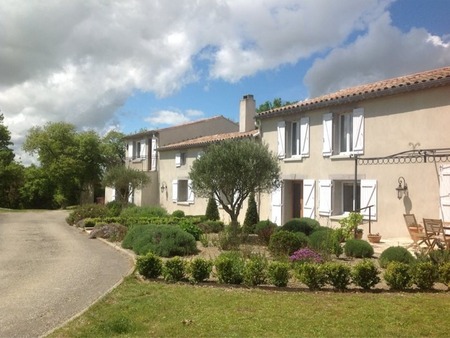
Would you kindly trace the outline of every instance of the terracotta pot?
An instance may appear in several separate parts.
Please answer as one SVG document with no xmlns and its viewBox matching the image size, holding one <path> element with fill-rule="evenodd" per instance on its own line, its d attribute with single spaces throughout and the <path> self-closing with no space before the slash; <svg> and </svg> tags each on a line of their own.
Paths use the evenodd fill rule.
<svg viewBox="0 0 450 338">
<path fill-rule="evenodd" d="M 369 241 L 369 242 L 374 243 L 379 243 L 381 239 L 381 235 L 373 234 L 369 234 L 367 237 Z"/>
</svg>

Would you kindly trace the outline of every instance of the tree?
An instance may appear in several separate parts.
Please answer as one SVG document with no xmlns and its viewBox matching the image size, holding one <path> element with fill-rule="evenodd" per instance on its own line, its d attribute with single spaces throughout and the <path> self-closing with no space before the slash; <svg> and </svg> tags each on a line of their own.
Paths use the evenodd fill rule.
<svg viewBox="0 0 450 338">
<path fill-rule="evenodd" d="M 207 220 L 210 220 L 215 221 L 220 219 L 220 217 L 218 209 L 217 204 L 213 196 L 210 196 L 208 200 L 208 202 L 205 214 Z"/>
<path fill-rule="evenodd" d="M 252 193 L 249 195 L 248 202 L 248 207 L 246 213 L 244 222 L 244 226 L 247 227 L 251 228 L 259 222 L 259 217 L 256 203 L 255 199 L 255 195 L 256 194 Z"/>
<path fill-rule="evenodd" d="M 268 150 L 267 146 L 253 140 L 230 140 L 214 144 L 207 148 L 205 154 L 193 163 L 189 176 L 192 181 L 192 188 L 197 196 L 207 198 L 211 196 L 211 191 L 215 198 L 230 216 L 232 225 L 237 226 L 239 214 L 243 203 L 250 193 L 269 192 L 280 185 L 280 169 L 276 156 Z"/>
<path fill-rule="evenodd" d="M 284 101 L 280 98 L 276 98 L 272 101 L 274 102 L 266 101 L 258 107 L 256 111 L 259 113 L 276 108 L 282 107 L 288 105 L 292 103 L 288 101 Z"/>
<path fill-rule="evenodd" d="M 125 152 L 126 144 L 123 138 L 126 135 L 115 130 L 111 130 L 102 138 L 101 143 L 101 151 L 103 158 L 104 165 L 106 170 L 115 166 L 123 165 L 125 162 Z"/>
<path fill-rule="evenodd" d="M 110 168 L 105 174 L 103 180 L 103 187 L 111 187 L 115 188 L 116 196 L 121 204 L 124 205 L 128 204 L 129 197 L 133 194 L 136 189 L 140 189 L 150 182 L 150 179 L 145 172 L 136 170 L 121 165 Z"/>
</svg>

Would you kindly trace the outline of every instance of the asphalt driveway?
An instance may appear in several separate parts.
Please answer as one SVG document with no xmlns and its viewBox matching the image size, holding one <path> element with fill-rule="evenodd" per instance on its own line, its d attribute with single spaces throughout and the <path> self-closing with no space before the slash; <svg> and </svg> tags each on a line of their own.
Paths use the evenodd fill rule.
<svg viewBox="0 0 450 338">
<path fill-rule="evenodd" d="M 37 337 L 60 325 L 90 305 L 120 281 L 132 269 L 132 259 L 98 240 L 89 239 L 87 234 L 76 228 L 67 225 L 65 218 L 69 213 L 65 211 L 30 211 L 28 212 L 16 212 L 0 213 L 0 337 Z"/>
</svg>

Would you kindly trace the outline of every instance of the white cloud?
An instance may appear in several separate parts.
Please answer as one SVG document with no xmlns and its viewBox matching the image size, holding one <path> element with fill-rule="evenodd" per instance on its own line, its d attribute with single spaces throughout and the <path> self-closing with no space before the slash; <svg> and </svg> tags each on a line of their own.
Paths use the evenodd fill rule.
<svg viewBox="0 0 450 338">
<path fill-rule="evenodd" d="M 185 112 L 165 110 L 161 110 L 153 113 L 148 117 L 143 120 L 151 124 L 151 129 L 159 128 L 171 125 L 180 124 L 188 122 L 198 118 L 204 116 L 203 112 L 196 110 L 188 110 Z"/>
<path fill-rule="evenodd" d="M 310 91 L 310 96 L 313 97 L 357 85 L 445 66 L 450 65 L 450 45 L 437 36 L 432 36 L 424 29 L 413 28 L 408 33 L 403 33 L 398 29 L 392 26 L 389 14 L 386 13 L 370 25 L 367 34 L 360 37 L 352 44 L 332 50 L 325 58 L 316 60 L 305 76 L 304 81 Z"/>
</svg>

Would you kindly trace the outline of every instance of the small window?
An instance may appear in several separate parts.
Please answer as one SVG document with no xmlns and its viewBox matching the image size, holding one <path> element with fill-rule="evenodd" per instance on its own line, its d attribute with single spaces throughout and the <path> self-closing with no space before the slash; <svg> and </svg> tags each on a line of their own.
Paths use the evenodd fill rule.
<svg viewBox="0 0 450 338">
<path fill-rule="evenodd" d="M 295 121 L 280 121 L 277 126 L 277 131 L 278 135 L 277 139 L 278 155 L 279 158 L 302 157 L 309 157 L 309 117 L 303 117 L 299 120 Z"/>
<path fill-rule="evenodd" d="M 190 203 L 190 204 L 194 203 L 194 195 L 193 191 L 191 187 L 192 183 L 191 180 L 185 179 L 180 179 L 178 180 L 174 180 L 172 183 L 172 198 L 173 202 L 178 203 Z"/>
<path fill-rule="evenodd" d="M 186 180 L 179 180 L 178 183 L 178 202 L 187 202 L 188 198 L 188 181 Z"/>
<path fill-rule="evenodd" d="M 133 159 L 140 158 L 141 150 L 141 142 L 134 142 L 133 151 Z"/>
<path fill-rule="evenodd" d="M 339 147 L 340 153 L 349 153 L 353 151 L 353 119 L 351 113 L 346 113 L 348 114 L 343 114 L 339 115 L 338 120 L 338 133 L 339 137 L 338 139 L 339 143 Z"/>
<path fill-rule="evenodd" d="M 360 208 L 360 191 L 361 191 L 359 182 L 357 185 L 356 192 L 355 208 L 353 208 L 354 183 L 344 182 L 343 181 L 342 186 L 343 186 L 341 199 L 343 207 L 343 212 L 350 212 L 354 210 L 359 210 Z"/>
<path fill-rule="evenodd" d="M 300 136 L 299 123 L 297 122 L 292 122 L 291 127 L 291 156 L 296 156 L 300 155 Z"/>
<path fill-rule="evenodd" d="M 176 167 L 178 167 L 182 166 L 186 164 L 186 153 L 177 153 L 175 156 L 175 161 Z"/>
</svg>

